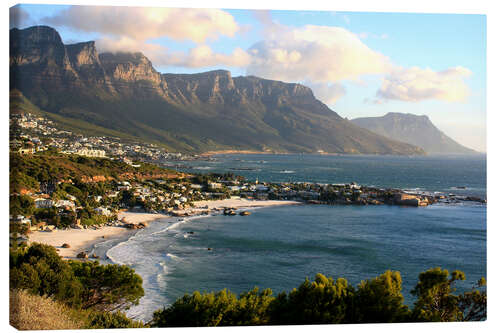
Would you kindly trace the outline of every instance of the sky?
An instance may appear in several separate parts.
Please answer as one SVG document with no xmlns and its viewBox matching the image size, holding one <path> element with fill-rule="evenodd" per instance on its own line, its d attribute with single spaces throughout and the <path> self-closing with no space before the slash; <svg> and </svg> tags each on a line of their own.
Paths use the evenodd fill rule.
<svg viewBox="0 0 500 333">
<path fill-rule="evenodd" d="M 57 29 L 66 44 L 95 39 L 98 52 L 142 51 L 152 62 L 157 71 L 164 73 L 193 73 L 216 69 L 229 69 L 233 76 L 250 75 L 288 82 L 298 82 L 311 87 L 316 97 L 341 116 L 349 118 L 382 116 L 388 112 L 397 112 L 427 115 L 438 128 L 463 145 L 482 152 L 486 152 L 486 16 L 478 14 L 430 14 L 323 11 L 220 9 L 85 6 L 25 4 L 10 9 L 10 27 L 23 28 L 34 25 L 48 25 Z"/>
</svg>

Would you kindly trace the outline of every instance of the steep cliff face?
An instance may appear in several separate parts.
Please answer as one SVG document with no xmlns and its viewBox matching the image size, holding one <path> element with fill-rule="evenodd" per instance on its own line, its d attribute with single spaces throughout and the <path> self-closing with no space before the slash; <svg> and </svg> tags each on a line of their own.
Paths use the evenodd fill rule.
<svg viewBox="0 0 500 333">
<path fill-rule="evenodd" d="M 419 116 L 414 114 L 394 113 L 388 113 L 382 117 L 372 117 L 352 119 L 353 123 L 376 133 L 398 141 L 409 143 L 423 148 L 427 153 L 446 154 L 465 154 L 476 153 L 475 151 L 459 144 L 445 134 L 432 123 L 428 116 L 424 115 Z"/>
<path fill-rule="evenodd" d="M 98 53 L 93 42 L 64 45 L 57 31 L 49 27 L 33 27 L 22 30 L 12 29 L 10 52 L 11 89 L 17 89 L 36 106 L 49 112 L 73 119 L 78 119 L 143 139 L 160 141 L 176 150 L 199 151 L 222 149 L 241 149 L 301 152 L 315 152 L 319 150 L 335 153 L 417 154 L 424 153 L 421 149 L 408 144 L 394 141 L 360 128 L 345 120 L 314 97 L 312 90 L 300 84 L 266 80 L 251 76 L 232 77 L 230 72 L 223 70 L 194 74 L 161 74 L 156 71 L 149 60 L 141 53 Z"/>
<path fill-rule="evenodd" d="M 141 53 L 127 53 L 119 52 L 117 53 L 103 53 L 99 55 L 100 62 L 104 71 L 108 76 L 113 87 L 118 93 L 126 96 L 144 99 L 160 97 L 168 100 L 167 94 L 168 86 L 161 76 L 153 67 L 151 62 Z"/>
</svg>

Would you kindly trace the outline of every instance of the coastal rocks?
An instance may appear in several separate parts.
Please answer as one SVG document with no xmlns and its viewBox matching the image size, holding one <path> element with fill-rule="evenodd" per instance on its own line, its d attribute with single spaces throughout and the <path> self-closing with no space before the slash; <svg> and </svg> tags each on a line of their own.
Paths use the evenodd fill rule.
<svg viewBox="0 0 500 333">
<path fill-rule="evenodd" d="M 124 225 L 125 227 L 125 228 L 134 230 L 137 229 L 144 229 L 147 225 L 146 223 L 142 222 L 138 224 L 130 223 Z"/>
<path fill-rule="evenodd" d="M 251 212 L 247 211 L 243 211 L 238 214 L 241 216 L 247 216 L 251 214 Z"/>
<path fill-rule="evenodd" d="M 81 252 L 77 254 L 77 258 L 82 259 L 88 259 L 88 254 L 85 252 Z"/>
<path fill-rule="evenodd" d="M 92 260 L 93 259 L 99 259 L 100 257 L 94 253 L 91 255 Z"/>
<path fill-rule="evenodd" d="M 475 202 L 486 203 L 486 200 L 480 198 L 478 197 L 468 196 L 463 200 L 467 201 L 471 201 Z"/>
<path fill-rule="evenodd" d="M 61 247 L 64 248 L 70 248 L 70 245 L 68 243 L 64 243 L 64 245 L 63 243 Z"/>
<path fill-rule="evenodd" d="M 233 216 L 237 214 L 236 213 L 234 209 L 232 208 L 224 208 L 223 215 L 229 216 Z"/>
</svg>

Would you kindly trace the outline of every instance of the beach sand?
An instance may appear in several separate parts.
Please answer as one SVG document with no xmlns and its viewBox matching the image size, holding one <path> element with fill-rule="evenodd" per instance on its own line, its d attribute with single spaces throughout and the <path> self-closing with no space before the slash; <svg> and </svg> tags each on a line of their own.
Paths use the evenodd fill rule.
<svg viewBox="0 0 500 333">
<path fill-rule="evenodd" d="M 269 200 L 252 200 L 240 198 L 238 199 L 209 200 L 204 201 L 200 201 L 194 202 L 195 208 L 203 209 L 214 209 L 229 208 L 240 209 L 244 208 L 265 207 L 281 205 L 301 204 L 301 202 L 293 201 Z"/>
<path fill-rule="evenodd" d="M 96 230 L 90 229 L 80 229 L 58 230 L 50 232 L 44 231 L 36 231 L 29 234 L 29 243 L 37 242 L 53 246 L 58 250 L 59 255 L 65 259 L 76 259 L 77 254 L 90 248 L 97 243 L 110 238 L 120 236 L 127 233 L 134 233 L 134 230 L 128 229 L 124 227 L 116 226 L 106 226 Z M 159 218 L 168 218 L 168 215 L 160 214 L 139 213 L 129 212 L 119 212 L 118 219 L 127 223 L 138 224 L 142 222 L 149 222 Z M 70 244 L 70 248 L 61 248 L 64 243 Z"/>
<path fill-rule="evenodd" d="M 29 234 L 29 243 L 37 242 L 53 246 L 57 249 L 59 254 L 65 259 L 76 259 L 77 254 L 83 251 L 87 251 L 95 244 L 110 238 L 123 235 L 127 232 L 133 234 L 134 230 L 119 226 L 106 226 L 99 229 L 80 229 L 58 230 L 50 232 L 44 231 L 36 231 Z M 281 205 L 300 204 L 300 202 L 290 201 L 268 200 L 228 199 L 223 200 L 207 201 L 199 201 L 194 203 L 195 207 L 184 211 L 193 214 L 198 214 L 204 211 L 216 209 L 221 210 L 225 208 L 241 209 L 248 208 L 265 207 Z M 118 214 L 118 219 L 126 223 L 136 224 L 149 222 L 161 218 L 169 218 L 169 215 L 161 214 L 139 213 L 123 211 Z M 70 248 L 61 248 L 64 243 L 70 244 Z"/>
</svg>

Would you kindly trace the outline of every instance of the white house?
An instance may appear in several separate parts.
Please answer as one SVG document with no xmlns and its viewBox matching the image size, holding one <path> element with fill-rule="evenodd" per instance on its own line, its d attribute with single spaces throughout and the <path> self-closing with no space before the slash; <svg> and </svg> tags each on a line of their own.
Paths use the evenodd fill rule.
<svg viewBox="0 0 500 333">
<path fill-rule="evenodd" d="M 94 209 L 95 212 L 101 215 L 108 216 L 112 214 L 110 210 L 106 208 L 102 207 L 98 207 Z"/>
<path fill-rule="evenodd" d="M 54 201 L 49 199 L 38 198 L 34 200 L 35 202 L 35 207 L 38 208 L 49 208 L 53 206 L 54 205 Z"/>
<path fill-rule="evenodd" d="M 75 203 L 73 201 L 69 200 L 59 200 L 54 203 L 54 206 L 59 208 L 60 207 L 70 207 L 74 209 L 75 207 Z"/>
<path fill-rule="evenodd" d="M 218 189 L 222 188 L 222 184 L 220 183 L 209 182 L 208 184 L 209 188 L 214 189 Z"/>
</svg>

